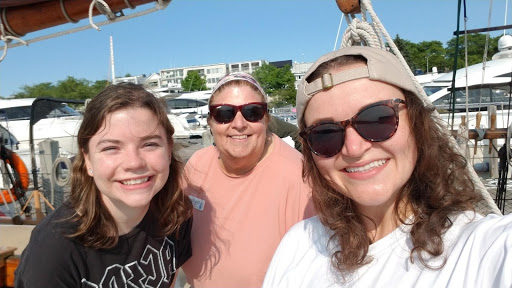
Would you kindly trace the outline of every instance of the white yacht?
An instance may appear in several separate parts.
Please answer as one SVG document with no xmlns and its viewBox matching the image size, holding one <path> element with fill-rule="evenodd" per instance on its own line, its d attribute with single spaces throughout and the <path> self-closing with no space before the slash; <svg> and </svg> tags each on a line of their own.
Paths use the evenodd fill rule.
<svg viewBox="0 0 512 288">
<path fill-rule="evenodd" d="M 466 106 L 469 111 L 469 118 L 468 124 L 470 129 L 474 129 L 476 125 L 476 113 L 481 112 L 482 116 L 480 124 L 480 128 L 489 128 L 488 116 L 486 110 L 489 105 L 493 105 L 497 106 L 497 128 L 507 128 L 512 119 L 512 115 L 509 116 L 510 85 L 512 72 L 512 36 L 508 35 L 504 35 L 500 39 L 498 43 L 499 52 L 494 55 L 491 60 L 484 63 L 480 63 L 467 67 L 467 81 L 466 78 L 466 68 L 456 70 L 455 89 L 455 103 L 450 102 L 451 91 L 453 72 L 442 74 L 437 78 L 432 81 L 422 85 L 427 94 L 440 113 L 442 118 L 448 121 L 452 114 L 447 111 L 454 111 L 454 130 L 459 126 L 461 115 L 466 115 Z M 468 89 L 468 99 L 466 104 L 466 85 Z"/>
<path fill-rule="evenodd" d="M 58 141 L 59 151 L 60 156 L 70 157 L 76 154 L 78 150 L 76 137 L 82 120 L 82 115 L 71 107 L 64 103 L 55 102 L 51 105 L 41 105 L 37 104 L 38 117 L 33 120 L 33 139 L 35 155 L 39 155 L 38 143 L 46 139 L 50 139 Z M 31 107 L 36 98 L 18 99 L 0 100 L 0 125 L 4 127 L 13 134 L 17 141 L 8 141 L 6 146 L 20 155 L 30 172 L 31 170 L 30 131 Z M 203 129 L 192 129 L 186 118 L 182 118 L 175 115 L 168 114 L 168 117 L 175 130 L 174 138 L 192 138 L 202 136 Z"/>
<path fill-rule="evenodd" d="M 81 114 L 70 107 L 66 104 L 57 102 L 53 102 L 49 104 L 45 102 L 37 105 L 35 116 L 33 122 L 33 137 L 34 149 L 38 151 L 38 143 L 46 139 L 52 139 L 58 142 L 59 150 L 62 155 L 74 155 L 77 151 L 76 137 L 82 118 Z M 31 171 L 30 148 L 30 122 L 32 105 L 36 99 L 34 98 L 24 98 L 18 99 L 0 100 L 0 124 L 11 132 L 20 143 L 15 147 L 7 147 L 18 153 Z"/>
</svg>

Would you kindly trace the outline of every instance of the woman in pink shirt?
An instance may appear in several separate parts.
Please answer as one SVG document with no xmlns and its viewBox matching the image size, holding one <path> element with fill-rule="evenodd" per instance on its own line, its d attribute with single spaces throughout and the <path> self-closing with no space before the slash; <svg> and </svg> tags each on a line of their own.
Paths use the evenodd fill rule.
<svg viewBox="0 0 512 288">
<path fill-rule="evenodd" d="M 273 254 L 281 238 L 292 225 L 313 215 L 313 207 L 310 200 L 311 188 L 302 178 L 302 159 L 300 153 L 267 130 L 270 118 L 267 108 L 267 97 L 259 83 L 250 75 L 245 73 L 233 73 L 221 79 L 213 90 L 209 103 L 209 122 L 215 145 L 198 150 L 188 161 L 185 168 L 186 183 L 184 189 L 194 204 L 194 218 L 192 232 L 192 243 L 193 255 L 184 267 L 188 282 L 194 287 L 260 287 Z"/>
</svg>

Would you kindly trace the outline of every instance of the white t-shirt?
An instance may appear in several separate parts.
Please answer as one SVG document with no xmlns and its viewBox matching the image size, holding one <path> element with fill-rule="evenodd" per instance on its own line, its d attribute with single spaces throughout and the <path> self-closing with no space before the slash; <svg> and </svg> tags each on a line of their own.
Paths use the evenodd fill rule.
<svg viewBox="0 0 512 288">
<path fill-rule="evenodd" d="M 332 266 L 333 243 L 327 244 L 332 231 L 323 226 L 316 216 L 300 222 L 293 226 L 282 240 L 273 258 L 265 278 L 263 287 L 429 287 L 512 287 L 512 214 L 505 216 L 490 215 L 484 218 L 471 212 L 467 212 L 455 217 L 453 226 L 444 234 L 445 254 L 446 263 L 441 270 L 432 270 L 424 267 L 417 259 L 411 264 L 410 257 L 411 241 L 409 231 L 410 225 L 402 225 L 386 236 L 370 246 L 368 255 L 373 257 L 372 261 L 349 276 L 349 280 L 343 283 L 340 274 Z M 430 260 L 430 265 L 440 265 L 444 258 L 438 257 Z"/>
</svg>

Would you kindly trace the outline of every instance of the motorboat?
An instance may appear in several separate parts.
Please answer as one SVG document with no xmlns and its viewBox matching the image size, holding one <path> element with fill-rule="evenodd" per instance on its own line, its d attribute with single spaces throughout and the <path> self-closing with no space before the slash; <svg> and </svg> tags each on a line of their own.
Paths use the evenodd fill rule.
<svg viewBox="0 0 512 288">
<path fill-rule="evenodd" d="M 491 128 L 491 116 L 488 112 L 490 108 L 496 116 L 495 128 L 509 128 L 512 122 L 511 100 L 512 52 L 512 35 L 503 35 L 498 42 L 499 52 L 494 55 L 491 60 L 456 70 L 454 84 L 452 88 L 453 72 L 441 74 L 436 78 L 429 82 L 421 84 L 425 92 L 436 108 L 442 120 L 446 122 L 448 129 L 457 130 L 459 134 L 466 129 L 476 129 L 481 141 L 466 141 L 463 136 L 458 138 L 459 143 L 465 143 L 466 155 L 474 165 L 476 171 L 482 172 L 491 171 L 491 175 L 497 173 L 497 151 L 507 142 L 502 138 L 491 141 L 483 138 L 486 129 Z M 465 126 L 460 126 L 464 118 Z M 452 98 L 452 89 L 454 96 Z"/>
<path fill-rule="evenodd" d="M 191 117 L 192 115 L 198 122 L 200 127 L 204 128 L 208 127 L 207 120 L 209 109 L 208 103 L 211 96 L 211 90 L 207 90 L 203 91 L 199 91 L 183 93 L 173 98 L 167 98 L 166 102 L 168 109 L 168 113 L 177 115 L 187 118 L 190 124 L 195 124 Z"/>
<path fill-rule="evenodd" d="M 38 144 L 45 139 L 51 139 L 57 141 L 60 154 L 67 156 L 75 155 L 77 151 L 77 145 L 76 136 L 82 120 L 82 115 L 64 102 L 50 102 L 40 101 L 41 98 L 24 98 L 16 99 L 0 100 L 0 124 L 13 134 L 19 142 L 16 148 L 11 144 L 8 148 L 19 154 L 27 166 L 31 171 L 30 134 L 30 125 L 32 121 L 32 139 L 35 151 L 38 151 Z M 32 106 L 37 99 L 40 104 L 32 112 Z M 35 113 L 34 114 L 31 122 L 31 113 Z"/>
<path fill-rule="evenodd" d="M 491 105 L 497 106 L 497 128 L 508 128 L 510 116 L 509 103 L 511 94 L 510 87 L 512 71 L 512 36 L 508 35 L 504 35 L 499 40 L 498 44 L 499 52 L 492 56 L 492 60 L 462 68 L 457 70 L 454 88 L 455 100 L 451 99 L 451 91 L 453 72 L 445 73 L 441 74 L 432 81 L 422 85 L 429 98 L 436 107 L 442 118 L 448 123 L 452 123 L 455 130 L 460 124 L 461 115 L 466 115 L 466 108 L 468 111 L 468 128 L 473 129 L 477 126 L 476 119 L 476 114 L 480 112 L 482 116 L 479 128 L 490 128 L 487 112 L 487 108 Z M 453 114 L 454 121 L 451 120 Z M 466 101 L 466 93 L 468 96 Z"/>
<path fill-rule="evenodd" d="M 174 128 L 174 133 L 173 137 L 179 139 L 197 138 L 201 138 L 206 129 L 199 124 L 198 119 L 197 121 L 193 115 L 191 119 L 187 114 L 177 115 L 170 113 L 166 114 Z"/>
<path fill-rule="evenodd" d="M 80 125 L 82 121 L 82 115 L 64 102 L 69 100 L 62 99 L 63 102 L 54 102 L 51 106 L 47 103 L 42 103 L 41 98 L 23 98 L 25 99 L 18 99 L 0 100 L 0 124 L 13 134 L 17 141 L 9 141 L 7 147 L 19 154 L 31 172 L 30 128 L 32 105 L 38 99 L 38 107 L 43 107 L 34 109 L 38 115 L 33 121 L 33 143 L 36 155 L 41 154 L 38 146 L 43 140 L 50 139 L 58 142 L 58 155 L 70 158 L 78 152 L 77 139 L 76 139 Z M 196 138 L 201 136 L 205 129 L 197 129 L 198 125 L 194 123 L 189 123 L 186 118 L 179 117 L 168 113 L 168 117 L 175 130 L 174 138 Z M 38 168 L 39 159 L 36 158 Z"/>
</svg>

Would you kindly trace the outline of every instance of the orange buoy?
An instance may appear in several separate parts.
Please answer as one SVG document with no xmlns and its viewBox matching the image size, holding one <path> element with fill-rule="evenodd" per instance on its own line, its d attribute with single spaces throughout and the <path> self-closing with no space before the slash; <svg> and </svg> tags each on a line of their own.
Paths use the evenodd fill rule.
<svg viewBox="0 0 512 288">
<path fill-rule="evenodd" d="M 348 14 L 356 14 L 361 12 L 361 10 L 359 0 L 336 0 L 338 7 L 343 13 Z"/>
<path fill-rule="evenodd" d="M 14 180 L 13 187 L 8 190 L 2 190 L 3 198 L 0 197 L 0 205 L 4 205 L 3 200 L 4 199 L 6 203 L 11 203 L 17 200 L 16 192 L 16 188 L 22 189 L 23 196 L 29 185 L 29 175 L 27 167 L 17 153 L 11 151 L 7 149 L 8 150 L 7 157 L 5 162 L 14 173 Z M 9 169 L 9 167 L 5 168 Z"/>
</svg>

